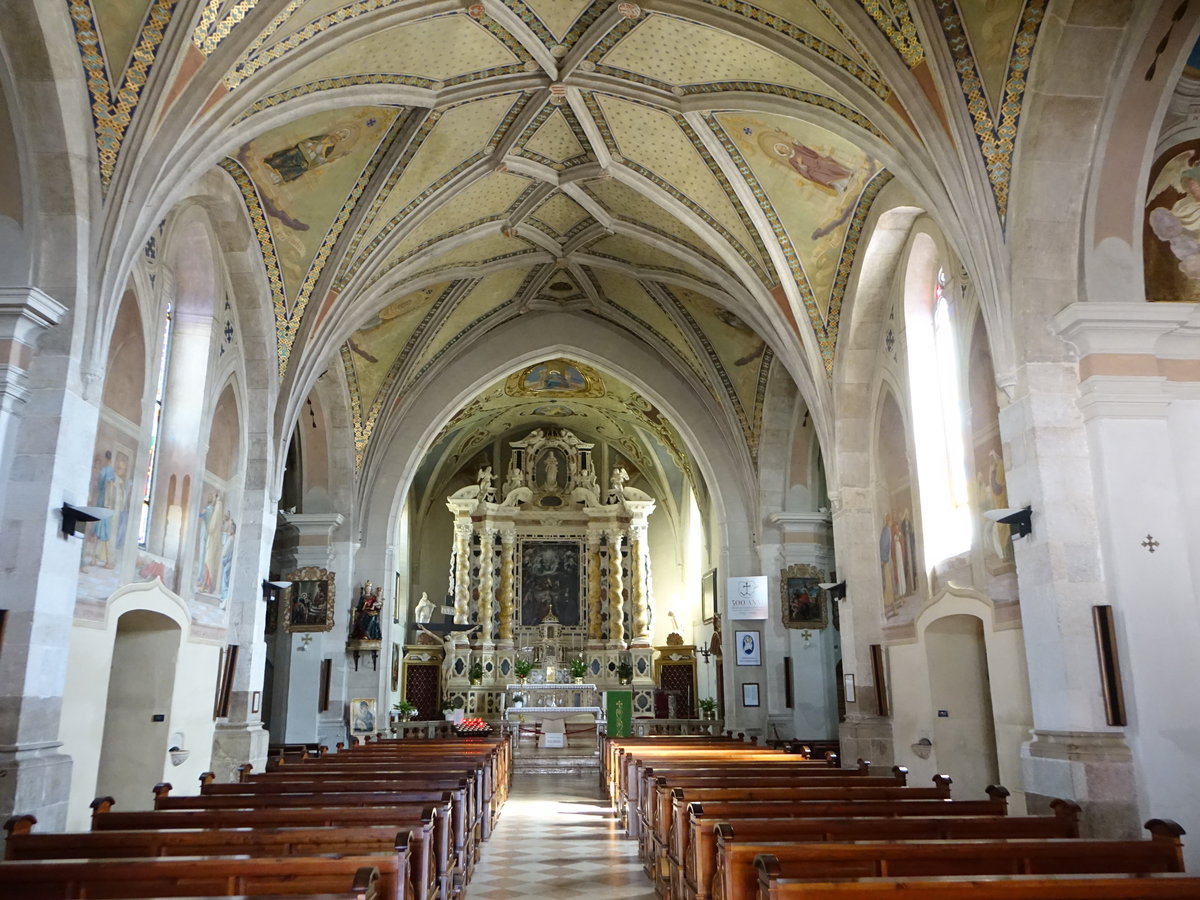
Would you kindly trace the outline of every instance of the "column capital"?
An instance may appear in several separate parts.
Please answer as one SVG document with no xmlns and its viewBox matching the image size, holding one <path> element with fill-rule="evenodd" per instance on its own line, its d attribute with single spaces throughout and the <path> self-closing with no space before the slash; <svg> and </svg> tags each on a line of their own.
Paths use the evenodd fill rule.
<svg viewBox="0 0 1200 900">
<path fill-rule="evenodd" d="M 25 402 L 28 397 L 28 390 L 26 386 L 27 370 L 32 359 L 36 342 L 42 331 L 59 323 L 67 311 L 66 307 L 34 287 L 0 287 L 0 408 L 11 411 L 14 407 Z"/>
<path fill-rule="evenodd" d="M 279 513 L 285 523 L 299 532 L 298 545 L 295 553 L 296 567 L 316 565 L 328 568 L 333 564 L 334 551 L 332 534 L 346 519 L 341 513 Z"/>
</svg>

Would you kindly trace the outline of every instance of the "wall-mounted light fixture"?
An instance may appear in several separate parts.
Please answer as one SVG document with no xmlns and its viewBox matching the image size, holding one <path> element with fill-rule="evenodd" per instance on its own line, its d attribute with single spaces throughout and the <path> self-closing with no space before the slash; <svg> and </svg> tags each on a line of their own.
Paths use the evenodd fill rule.
<svg viewBox="0 0 1200 900">
<path fill-rule="evenodd" d="M 62 521 L 61 530 L 64 536 L 69 537 L 77 533 L 77 526 L 81 523 L 104 521 L 113 516 L 114 510 L 106 507 L 84 506 L 74 506 L 64 501 L 61 510 Z"/>
<path fill-rule="evenodd" d="M 846 599 L 846 581 L 844 580 L 834 583 L 819 583 L 818 587 L 828 592 L 833 600 L 842 600 Z"/>
<path fill-rule="evenodd" d="M 277 600 L 279 595 L 290 588 L 294 584 L 290 581 L 276 581 L 264 580 L 262 583 L 263 599 L 267 601 Z"/>
<path fill-rule="evenodd" d="M 1032 511 L 1030 505 L 1023 508 L 1001 508 L 984 511 L 984 516 L 991 521 L 1010 526 L 1012 539 L 1017 540 L 1031 533 L 1031 525 Z"/>
</svg>

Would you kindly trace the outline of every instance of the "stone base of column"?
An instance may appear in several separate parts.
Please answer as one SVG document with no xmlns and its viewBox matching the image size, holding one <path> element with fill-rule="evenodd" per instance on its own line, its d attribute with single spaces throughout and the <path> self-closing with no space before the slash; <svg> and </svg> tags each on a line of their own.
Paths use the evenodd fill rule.
<svg viewBox="0 0 1200 900">
<path fill-rule="evenodd" d="M 64 831 L 66 827 L 73 761 L 71 757 L 60 752 L 61 742 L 0 747 L 0 818 L 6 819 L 11 815 L 33 814 L 37 819 L 39 831 Z"/>
<path fill-rule="evenodd" d="M 240 724 L 217 724 L 214 733 L 210 769 L 215 773 L 217 782 L 223 783 L 236 782 L 238 778 L 238 766 L 248 763 L 254 766 L 254 772 L 264 772 L 266 766 L 270 736 L 260 723 L 244 723 Z"/>
<path fill-rule="evenodd" d="M 1034 730 L 1032 740 L 1022 745 L 1021 760 L 1028 814 L 1050 814 L 1050 802 L 1057 797 L 1070 800 L 1082 807 L 1081 830 L 1083 837 L 1138 839 L 1143 836 L 1137 802 L 1132 755 L 1122 732 L 1067 732 Z"/>
<path fill-rule="evenodd" d="M 853 766 L 856 760 L 861 759 L 869 760 L 875 766 L 891 767 L 895 762 L 894 739 L 892 721 L 888 718 L 876 716 L 858 716 L 848 715 L 846 720 L 839 725 L 839 747 L 842 766 Z"/>
<path fill-rule="evenodd" d="M 633 669 L 633 684 L 654 684 L 654 674 L 653 659 L 654 651 L 652 647 L 634 647 L 630 646 L 630 659 Z"/>
</svg>

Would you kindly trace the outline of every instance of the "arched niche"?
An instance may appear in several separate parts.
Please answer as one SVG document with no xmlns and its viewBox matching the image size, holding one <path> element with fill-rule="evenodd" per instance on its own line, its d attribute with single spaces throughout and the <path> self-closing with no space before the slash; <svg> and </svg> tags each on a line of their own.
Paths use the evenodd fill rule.
<svg viewBox="0 0 1200 900">
<path fill-rule="evenodd" d="M 952 772 L 957 796 L 982 797 L 988 785 L 999 783 L 999 770 L 994 719 L 991 698 L 989 663 L 983 621 L 975 615 L 953 614 L 932 620 L 924 629 L 924 643 L 930 686 L 932 738 L 940 771 Z"/>
<path fill-rule="evenodd" d="M 124 810 L 149 809 L 153 807 L 152 788 L 161 780 L 170 736 L 170 717 L 181 636 L 180 626 L 168 616 L 148 610 L 133 610 L 120 616 L 117 623 L 112 653 L 97 779 L 98 795 L 114 797 Z"/>
<path fill-rule="evenodd" d="M 143 413 L 146 389 L 146 345 L 143 321 L 136 293 L 130 288 L 123 296 L 111 336 L 89 482 L 89 503 L 115 510 L 110 519 L 90 524 L 86 528 L 80 567 L 81 574 L 77 595 L 84 608 L 80 610 L 86 616 L 95 617 L 96 605 L 104 602 L 128 576 L 126 562 L 136 548 L 144 483 L 143 466 Z"/>
<path fill-rule="evenodd" d="M 211 417 L 196 533 L 193 586 L 199 598 L 210 600 L 224 607 L 229 600 L 232 569 L 237 539 L 238 520 L 241 507 L 242 431 L 237 392 L 231 381 L 225 385 L 213 409 Z"/>
</svg>

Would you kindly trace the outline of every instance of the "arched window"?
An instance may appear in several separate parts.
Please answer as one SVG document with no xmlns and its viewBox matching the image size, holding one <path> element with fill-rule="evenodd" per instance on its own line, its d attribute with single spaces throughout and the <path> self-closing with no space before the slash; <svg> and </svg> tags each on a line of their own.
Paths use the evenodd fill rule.
<svg viewBox="0 0 1200 900">
<path fill-rule="evenodd" d="M 926 568 L 969 549 L 972 541 L 972 520 L 970 512 L 965 465 L 964 428 L 960 386 L 960 370 L 954 322 L 953 300 L 944 266 L 939 263 L 936 245 L 928 235 L 920 234 L 914 239 L 905 286 L 906 327 L 911 399 L 921 504 Z"/>
</svg>

